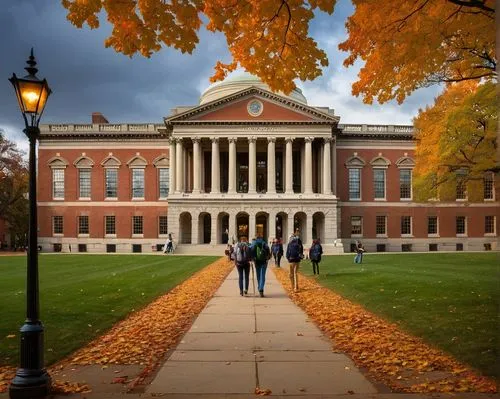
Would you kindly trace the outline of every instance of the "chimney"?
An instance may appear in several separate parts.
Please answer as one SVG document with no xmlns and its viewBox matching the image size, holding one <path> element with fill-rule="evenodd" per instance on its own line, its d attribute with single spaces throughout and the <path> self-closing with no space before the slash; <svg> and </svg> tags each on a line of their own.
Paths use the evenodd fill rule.
<svg viewBox="0 0 500 399">
<path fill-rule="evenodd" d="M 92 123 L 95 124 L 105 124 L 109 123 L 107 119 L 99 112 L 93 112 L 92 115 Z"/>
</svg>

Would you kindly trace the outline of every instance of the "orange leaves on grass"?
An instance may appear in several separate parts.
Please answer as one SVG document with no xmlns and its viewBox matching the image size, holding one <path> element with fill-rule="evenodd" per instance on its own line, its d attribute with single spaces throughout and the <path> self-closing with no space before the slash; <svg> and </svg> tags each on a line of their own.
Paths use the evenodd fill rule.
<svg viewBox="0 0 500 399">
<path fill-rule="evenodd" d="M 8 391 L 7 390 L 8 386 L 10 382 L 14 377 L 17 370 L 13 367 L 7 366 L 0 366 L 0 393 Z"/>
<path fill-rule="evenodd" d="M 485 377 L 478 376 L 471 370 L 448 355 L 427 345 L 421 340 L 399 330 L 397 326 L 388 322 L 369 312 L 362 307 L 352 303 L 312 280 L 301 275 L 301 291 L 293 294 L 288 276 L 284 270 L 275 269 L 276 277 L 288 291 L 293 300 L 303 309 L 332 340 L 336 348 L 346 352 L 358 366 L 368 369 L 369 373 L 396 391 L 413 392 L 497 392 L 495 382 Z"/>
</svg>

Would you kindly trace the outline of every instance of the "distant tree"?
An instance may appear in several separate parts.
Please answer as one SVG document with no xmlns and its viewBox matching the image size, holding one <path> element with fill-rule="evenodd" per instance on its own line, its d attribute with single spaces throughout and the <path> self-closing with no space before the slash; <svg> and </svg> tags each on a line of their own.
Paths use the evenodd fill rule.
<svg viewBox="0 0 500 399">
<path fill-rule="evenodd" d="M 4 219 L 8 224 L 10 233 L 16 242 L 22 242 L 25 238 L 28 231 L 28 200 L 27 196 L 28 190 L 28 172 L 26 164 L 23 158 L 23 152 L 17 148 L 16 144 L 6 139 L 2 131 L 0 131 L 0 218 Z"/>
<path fill-rule="evenodd" d="M 419 116 L 415 119 L 416 137 L 418 142 L 416 151 L 415 186 L 418 198 L 423 200 L 440 197 L 449 197 L 449 191 L 454 192 L 457 183 L 477 188 L 469 191 L 469 199 L 482 200 L 480 187 L 486 172 L 500 172 L 497 154 L 498 100 L 496 84 L 490 81 L 483 84 L 473 81 L 466 81 L 449 85 L 435 101 L 434 105 L 420 111 Z"/>
</svg>

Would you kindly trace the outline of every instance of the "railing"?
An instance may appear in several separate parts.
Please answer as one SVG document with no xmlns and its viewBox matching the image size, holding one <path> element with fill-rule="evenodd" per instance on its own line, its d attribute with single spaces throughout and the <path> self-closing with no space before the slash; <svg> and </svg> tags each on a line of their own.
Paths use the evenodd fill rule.
<svg viewBox="0 0 500 399">
<path fill-rule="evenodd" d="M 155 124 L 142 123 L 138 124 L 55 124 L 41 125 L 41 132 L 59 132 L 63 133 L 70 132 L 157 132 L 157 130 L 166 126 L 163 124 Z"/>
<path fill-rule="evenodd" d="M 343 132 L 350 133 L 361 133 L 365 132 L 376 133 L 385 133 L 408 134 L 412 134 L 414 131 L 414 127 L 410 125 L 376 125 L 354 124 L 339 124 L 338 126 Z"/>
</svg>

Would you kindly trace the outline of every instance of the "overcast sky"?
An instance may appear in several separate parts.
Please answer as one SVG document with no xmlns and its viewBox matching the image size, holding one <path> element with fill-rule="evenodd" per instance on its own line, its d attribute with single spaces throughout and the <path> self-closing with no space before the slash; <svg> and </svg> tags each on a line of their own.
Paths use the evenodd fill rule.
<svg viewBox="0 0 500 399">
<path fill-rule="evenodd" d="M 130 58 L 104 47 L 104 41 L 111 29 L 102 18 L 99 30 L 77 29 L 66 20 L 66 11 L 57 0 L 3 0 L 0 21 L 0 125 L 9 139 L 16 141 L 21 148 L 26 149 L 27 144 L 22 132 L 23 124 L 11 84 L 7 79 L 15 72 L 19 76 L 25 76 L 24 66 L 33 46 L 39 69 L 38 76 L 47 79 L 52 91 L 41 123 L 90 123 L 91 112 L 102 112 L 111 123 L 160 122 L 176 105 L 197 105 L 201 93 L 209 84 L 208 79 L 217 60 L 230 61 L 223 35 L 201 31 L 200 42 L 192 55 L 183 55 L 176 50 L 165 48 L 149 59 L 138 56 Z M 341 117 L 341 123 L 396 124 L 410 124 L 419 109 L 432 102 L 438 91 L 437 87 L 418 91 L 401 106 L 394 103 L 379 105 L 364 105 L 361 99 L 351 96 L 351 83 L 355 81 L 360 65 L 347 69 L 341 65 L 346 54 L 339 51 L 336 46 L 347 37 L 344 26 L 346 18 L 353 10 L 350 1 L 340 0 L 332 17 L 319 12 L 311 27 L 311 34 L 328 54 L 330 66 L 323 71 L 323 76 L 312 82 L 298 82 L 310 105 L 329 106 Z"/>
</svg>

